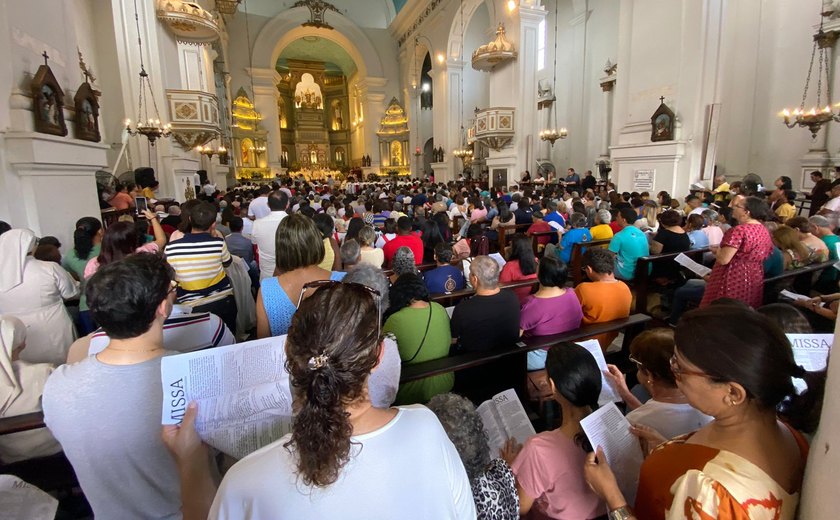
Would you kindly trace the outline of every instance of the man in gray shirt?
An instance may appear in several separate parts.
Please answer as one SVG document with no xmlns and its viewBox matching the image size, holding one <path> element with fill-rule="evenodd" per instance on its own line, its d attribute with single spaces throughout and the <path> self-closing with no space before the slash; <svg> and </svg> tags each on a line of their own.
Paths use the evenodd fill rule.
<svg viewBox="0 0 840 520">
<path fill-rule="evenodd" d="M 172 270 L 161 256 L 148 254 L 137 254 L 104 266 L 87 282 L 86 293 L 92 316 L 112 340 L 103 351 L 72 365 L 64 365 L 55 370 L 46 383 L 43 396 L 45 423 L 59 442 L 72 465 L 97 520 L 181 519 L 181 506 L 178 471 L 160 438 L 162 402 L 160 359 L 166 352 L 163 348 L 163 324 L 173 307 L 176 285 Z"/>
</svg>

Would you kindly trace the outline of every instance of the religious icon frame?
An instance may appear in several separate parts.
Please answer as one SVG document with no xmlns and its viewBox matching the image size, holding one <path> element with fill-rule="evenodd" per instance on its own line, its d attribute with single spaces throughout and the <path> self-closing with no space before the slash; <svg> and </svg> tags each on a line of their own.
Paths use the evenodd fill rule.
<svg viewBox="0 0 840 520">
<path fill-rule="evenodd" d="M 74 119 L 74 132 L 77 139 L 95 142 L 101 142 L 101 137 L 99 126 L 99 105 L 98 98 L 100 93 L 91 87 L 91 86 L 86 80 L 79 87 L 74 97 L 75 114 Z M 90 109 L 86 110 L 86 102 Z"/>
<path fill-rule="evenodd" d="M 661 97 L 659 106 L 651 118 L 651 142 L 669 141 L 674 139 L 674 130 L 675 114 L 664 102 L 664 97 Z"/>
<path fill-rule="evenodd" d="M 64 93 L 50 68 L 46 63 L 47 58 L 45 55 L 45 64 L 40 65 L 30 84 L 35 132 L 59 136 L 67 136 L 68 132 L 63 112 L 64 106 Z"/>
</svg>

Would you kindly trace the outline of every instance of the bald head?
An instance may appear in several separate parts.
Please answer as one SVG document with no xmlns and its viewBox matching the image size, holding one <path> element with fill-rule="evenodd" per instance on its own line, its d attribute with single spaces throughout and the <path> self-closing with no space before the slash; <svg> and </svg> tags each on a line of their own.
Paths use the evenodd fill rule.
<svg viewBox="0 0 840 520">
<path fill-rule="evenodd" d="M 475 276 L 478 285 L 475 289 L 495 289 L 498 287 L 500 270 L 497 262 L 488 256 L 479 256 L 474 259 L 470 265 L 470 274 Z"/>
</svg>

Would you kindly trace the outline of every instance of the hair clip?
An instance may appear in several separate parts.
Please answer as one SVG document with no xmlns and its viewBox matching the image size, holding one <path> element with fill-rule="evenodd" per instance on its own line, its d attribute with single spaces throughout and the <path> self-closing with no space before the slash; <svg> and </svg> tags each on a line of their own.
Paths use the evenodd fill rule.
<svg viewBox="0 0 840 520">
<path fill-rule="evenodd" d="M 327 362 L 329 358 L 325 353 L 320 355 L 311 357 L 308 361 L 308 368 L 313 371 L 318 370 L 326 366 Z"/>
</svg>

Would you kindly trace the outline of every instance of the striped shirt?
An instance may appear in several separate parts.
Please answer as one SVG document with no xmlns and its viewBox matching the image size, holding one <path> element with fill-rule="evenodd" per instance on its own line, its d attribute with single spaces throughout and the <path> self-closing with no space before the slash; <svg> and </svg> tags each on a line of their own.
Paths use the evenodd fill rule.
<svg viewBox="0 0 840 520">
<path fill-rule="evenodd" d="M 177 298 L 178 303 L 188 304 L 194 307 L 217 301 L 233 294 L 232 286 L 223 268 L 231 264 L 232 259 L 223 238 L 215 237 L 207 233 L 190 233 L 177 240 L 171 242 L 164 248 L 164 254 L 175 272 L 178 283 Z"/>
<path fill-rule="evenodd" d="M 174 308 L 172 313 L 163 325 L 163 348 L 169 351 L 187 352 L 228 345 L 236 343 L 233 335 L 218 316 L 210 313 L 193 313 L 179 314 Z M 110 338 L 103 330 L 99 329 L 91 337 L 88 355 L 94 355 L 104 350 L 110 342 Z"/>
</svg>

